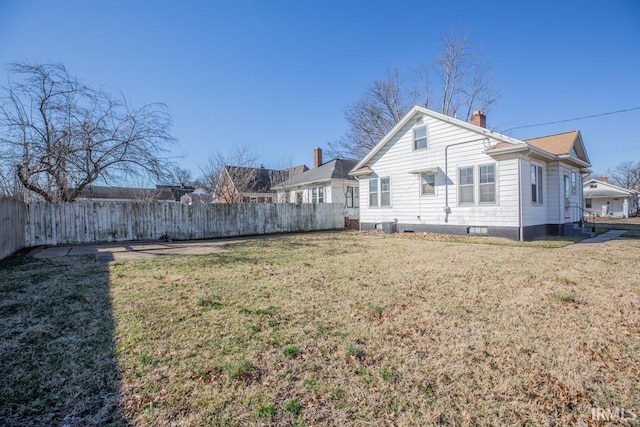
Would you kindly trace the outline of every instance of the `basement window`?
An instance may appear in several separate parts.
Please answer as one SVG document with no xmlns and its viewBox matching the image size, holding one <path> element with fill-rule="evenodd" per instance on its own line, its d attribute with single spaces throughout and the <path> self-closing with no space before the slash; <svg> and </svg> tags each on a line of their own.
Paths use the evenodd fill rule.
<svg viewBox="0 0 640 427">
<path fill-rule="evenodd" d="M 482 235 L 487 235 L 488 233 L 488 227 L 484 226 L 469 226 L 467 229 L 467 233 L 469 234 Z"/>
</svg>

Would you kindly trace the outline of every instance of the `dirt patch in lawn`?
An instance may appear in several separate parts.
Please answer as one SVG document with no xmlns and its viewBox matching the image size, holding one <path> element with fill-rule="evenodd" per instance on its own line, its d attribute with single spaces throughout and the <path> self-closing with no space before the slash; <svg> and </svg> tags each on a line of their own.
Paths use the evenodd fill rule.
<svg viewBox="0 0 640 427">
<path fill-rule="evenodd" d="M 373 233 L 334 233 L 292 236 L 233 245 L 224 253 L 110 263 L 107 267 L 110 305 L 101 307 L 113 325 L 111 340 L 85 343 L 102 354 L 113 352 L 115 359 L 93 391 L 99 397 L 104 389 L 118 398 L 118 406 L 97 402 L 75 417 L 89 425 L 91 409 L 99 421 L 102 412 L 121 413 L 130 425 L 315 425 L 574 425 L 580 418 L 589 424 L 593 408 L 625 408 L 640 413 L 640 296 L 636 273 L 640 243 L 637 239 L 615 241 L 567 252 L 562 241 L 523 243 L 481 238 L 462 241 L 422 235 L 381 235 Z M 81 264 L 67 277 L 69 265 L 53 264 L 46 278 L 27 279 L 32 260 L 24 266 L 2 265 L 3 273 L 13 285 L 2 285 L 3 376 L 19 368 L 24 376 L 38 357 L 46 360 L 48 347 L 37 340 L 30 341 L 40 350 L 30 359 L 6 363 L 21 352 L 19 336 L 26 323 L 17 302 L 28 305 L 31 297 L 22 294 L 18 284 L 30 282 L 29 293 L 66 286 L 97 265 Z M 8 393 L 4 387 L 0 414 L 12 424 L 38 424 L 70 411 L 31 404 L 28 395 Z M 77 372 L 62 371 L 60 383 L 50 383 L 44 394 L 66 395 L 68 384 L 92 371 L 91 366 L 80 366 Z M 15 374 L 13 388 L 49 379 L 45 371 L 39 377 L 22 380 Z M 60 314 L 31 313 L 27 319 L 54 318 Z M 42 368 L 53 376 L 55 367 Z M 80 331 L 68 330 L 72 338 Z"/>
</svg>

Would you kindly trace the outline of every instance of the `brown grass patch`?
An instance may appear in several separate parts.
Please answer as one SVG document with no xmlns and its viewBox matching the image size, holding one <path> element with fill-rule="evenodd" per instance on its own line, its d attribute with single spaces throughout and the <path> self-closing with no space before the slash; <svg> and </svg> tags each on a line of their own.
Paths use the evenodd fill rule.
<svg viewBox="0 0 640 427">
<path fill-rule="evenodd" d="M 580 418 L 589 421 L 592 407 L 640 409 L 640 293 L 636 273 L 640 243 L 636 240 L 613 241 L 594 247 L 567 251 L 565 242 L 523 243 L 476 239 L 462 243 L 455 239 L 418 235 L 385 236 L 372 233 L 335 233 L 292 236 L 233 245 L 227 253 L 111 263 L 109 271 L 115 353 L 121 377 L 120 406 L 128 423 L 136 425 L 572 425 Z M 16 396 L 2 400 L 2 414 L 24 423 L 38 424 L 48 416 L 46 406 L 17 413 L 14 405 L 30 407 Z M 4 339 L 11 343 L 21 325 L 7 323 L 3 312 Z M 3 269 L 13 278 L 27 272 L 7 265 Z M 13 347 L 4 343 L 2 359 L 15 356 Z M 3 307 L 12 303 L 11 293 L 4 292 Z"/>
</svg>

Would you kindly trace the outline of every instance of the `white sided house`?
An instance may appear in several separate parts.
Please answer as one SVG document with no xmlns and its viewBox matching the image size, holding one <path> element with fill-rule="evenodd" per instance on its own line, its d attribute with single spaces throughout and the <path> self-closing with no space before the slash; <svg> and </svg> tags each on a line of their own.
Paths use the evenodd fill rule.
<svg viewBox="0 0 640 427">
<path fill-rule="evenodd" d="M 407 232 L 427 232 L 500 236 L 513 239 L 530 240 L 541 236 L 573 234 L 574 224 L 582 224 L 583 214 L 582 175 L 589 172 L 590 163 L 579 131 L 575 131 L 528 140 L 519 140 L 486 129 L 486 116 L 475 111 L 471 124 L 415 105 L 401 120 L 350 172 L 360 180 L 360 226 L 363 231 L 384 228 Z"/>
<path fill-rule="evenodd" d="M 635 190 L 626 189 L 607 182 L 606 177 L 601 180 L 592 179 L 583 183 L 583 192 L 584 196 L 585 210 L 596 216 L 620 217 L 625 218 L 638 216 L 638 200 L 639 192 Z"/>
<path fill-rule="evenodd" d="M 358 161 L 347 159 L 333 159 L 325 163 L 322 162 L 322 151 L 319 147 L 314 149 L 314 168 L 293 176 L 272 188 L 277 191 L 279 202 L 288 203 L 341 203 L 344 207 L 345 217 L 352 219 L 358 219 L 359 208 L 358 180 L 349 174 Z"/>
</svg>

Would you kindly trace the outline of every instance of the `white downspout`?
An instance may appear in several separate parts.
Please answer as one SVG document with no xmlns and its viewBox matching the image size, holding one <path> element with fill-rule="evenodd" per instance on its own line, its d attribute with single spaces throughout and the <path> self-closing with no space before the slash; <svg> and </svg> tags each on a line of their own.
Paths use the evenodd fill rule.
<svg viewBox="0 0 640 427">
<path fill-rule="evenodd" d="M 519 185 L 518 194 L 518 217 L 519 239 L 520 241 L 524 241 L 523 217 L 522 194 L 523 189 L 522 184 L 523 179 L 521 171 L 521 167 L 522 157 L 518 154 L 518 187 Z"/>
</svg>

